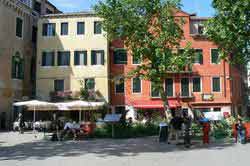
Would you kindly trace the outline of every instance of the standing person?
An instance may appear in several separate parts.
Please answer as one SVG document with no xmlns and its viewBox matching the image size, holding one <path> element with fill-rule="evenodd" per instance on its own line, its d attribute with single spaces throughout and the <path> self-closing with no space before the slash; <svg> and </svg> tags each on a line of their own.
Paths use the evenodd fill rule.
<svg viewBox="0 0 250 166">
<path fill-rule="evenodd" d="M 23 131 L 25 126 L 24 119 L 22 113 L 20 112 L 18 116 L 19 118 L 18 117 L 19 127 L 19 133 L 22 134 L 25 132 Z"/>
<path fill-rule="evenodd" d="M 238 142 L 243 144 L 244 142 L 245 144 L 245 129 L 242 119 L 239 119 L 238 121 L 237 128 L 237 132 Z"/>
<path fill-rule="evenodd" d="M 172 118 L 170 122 L 171 130 L 171 137 L 174 137 L 177 145 L 179 144 L 179 136 L 180 134 L 183 121 L 183 120 L 180 116 L 176 115 L 176 116 Z"/>
<path fill-rule="evenodd" d="M 209 144 L 209 139 L 210 125 L 209 121 L 204 122 L 206 121 L 202 122 L 203 128 L 203 144 Z"/>
<path fill-rule="evenodd" d="M 192 121 L 191 117 L 188 115 L 188 111 L 183 111 L 183 115 L 184 131 L 184 145 L 187 149 L 188 148 L 191 146 L 191 138 L 190 134 Z"/>
</svg>

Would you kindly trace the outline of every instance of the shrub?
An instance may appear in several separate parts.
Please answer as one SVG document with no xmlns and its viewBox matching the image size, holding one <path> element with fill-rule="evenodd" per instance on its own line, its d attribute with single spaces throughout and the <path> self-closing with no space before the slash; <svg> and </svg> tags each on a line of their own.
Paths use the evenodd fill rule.
<svg viewBox="0 0 250 166">
<path fill-rule="evenodd" d="M 130 125 L 125 123 L 119 123 L 114 125 L 115 134 L 115 138 L 132 138 L 150 136 L 157 135 L 158 133 L 158 126 L 154 124 L 134 124 Z M 110 124 L 106 124 L 104 127 L 95 129 L 94 133 L 94 137 L 99 138 L 111 138 L 112 136 L 112 125 Z"/>
</svg>

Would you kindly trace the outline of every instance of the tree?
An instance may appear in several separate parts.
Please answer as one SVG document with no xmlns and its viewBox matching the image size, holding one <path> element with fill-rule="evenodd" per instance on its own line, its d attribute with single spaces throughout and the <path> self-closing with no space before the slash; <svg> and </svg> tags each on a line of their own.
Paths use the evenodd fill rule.
<svg viewBox="0 0 250 166">
<path fill-rule="evenodd" d="M 213 0 L 212 4 L 216 11 L 215 16 L 209 20 L 206 26 L 206 35 L 218 45 L 221 53 L 221 57 L 235 63 L 239 63 L 241 64 L 249 61 L 250 55 L 250 0 Z"/>
<path fill-rule="evenodd" d="M 177 21 L 173 14 L 180 8 L 180 0 L 105 0 L 100 2 L 94 7 L 95 11 L 99 17 L 103 18 L 103 28 L 107 33 L 107 38 L 111 41 L 119 39 L 123 40 L 126 48 L 132 52 L 135 58 L 140 58 L 143 63 L 138 65 L 136 69 L 131 71 L 126 77 L 130 78 L 137 76 L 143 79 L 151 81 L 154 85 L 154 90 L 158 91 L 164 104 L 164 109 L 168 111 L 168 105 L 166 93 L 163 86 L 165 78 L 167 77 L 170 72 L 181 72 L 187 65 L 191 65 L 193 58 L 193 50 L 188 48 L 191 46 L 188 44 L 184 51 L 178 51 L 180 47 L 180 42 L 183 37 L 183 31 L 181 27 L 185 22 L 181 19 Z"/>
</svg>

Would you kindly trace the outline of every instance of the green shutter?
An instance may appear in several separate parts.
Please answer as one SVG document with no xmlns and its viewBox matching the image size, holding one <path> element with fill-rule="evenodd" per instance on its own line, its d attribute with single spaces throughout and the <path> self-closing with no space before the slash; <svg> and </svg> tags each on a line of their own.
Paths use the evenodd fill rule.
<svg viewBox="0 0 250 166">
<path fill-rule="evenodd" d="M 20 72 L 19 77 L 20 79 L 24 79 L 24 75 L 25 67 L 24 69 L 25 65 L 24 67 L 25 63 L 24 65 L 24 59 L 21 59 L 19 63 L 20 63 Z"/>
<path fill-rule="evenodd" d="M 189 96 L 189 79 L 187 78 L 182 78 L 181 81 L 181 96 Z"/>
<path fill-rule="evenodd" d="M 212 49 L 211 52 L 211 59 L 212 63 L 217 64 L 219 63 L 219 56 L 218 49 Z"/>
<path fill-rule="evenodd" d="M 15 58 L 16 57 L 12 56 L 12 66 L 11 64 L 12 68 L 12 78 L 16 78 L 16 63 Z"/>
<path fill-rule="evenodd" d="M 96 62 L 95 58 L 96 60 L 95 55 L 95 51 L 91 51 L 91 65 L 95 65 L 95 60 Z"/>
<path fill-rule="evenodd" d="M 193 78 L 193 92 L 200 92 L 201 91 L 201 87 L 200 82 L 201 82 L 201 78 Z"/>
<path fill-rule="evenodd" d="M 99 52 L 101 52 L 101 64 L 104 65 L 104 53 L 105 55 L 104 50 L 103 50 Z"/>
<path fill-rule="evenodd" d="M 173 79 L 169 78 L 167 80 L 166 78 L 165 84 L 166 90 L 166 94 L 168 97 L 172 97 L 173 95 Z"/>
<path fill-rule="evenodd" d="M 87 65 L 87 51 L 84 51 L 84 65 Z"/>
</svg>

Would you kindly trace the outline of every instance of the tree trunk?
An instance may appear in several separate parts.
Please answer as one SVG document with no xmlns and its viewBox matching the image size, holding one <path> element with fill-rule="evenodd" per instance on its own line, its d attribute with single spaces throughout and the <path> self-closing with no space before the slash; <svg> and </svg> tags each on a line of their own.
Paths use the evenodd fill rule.
<svg viewBox="0 0 250 166">
<path fill-rule="evenodd" d="M 163 86 L 160 87 L 160 92 L 161 100 L 163 101 L 163 105 L 166 117 L 167 122 L 171 121 L 170 120 L 170 116 L 168 112 L 169 108 L 167 97 Z"/>
</svg>

